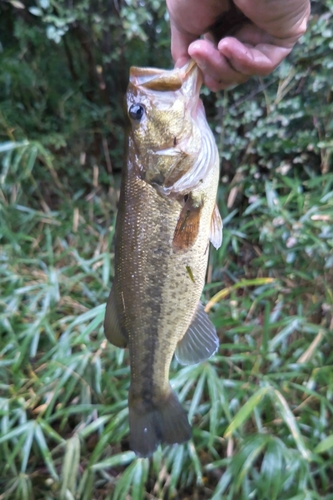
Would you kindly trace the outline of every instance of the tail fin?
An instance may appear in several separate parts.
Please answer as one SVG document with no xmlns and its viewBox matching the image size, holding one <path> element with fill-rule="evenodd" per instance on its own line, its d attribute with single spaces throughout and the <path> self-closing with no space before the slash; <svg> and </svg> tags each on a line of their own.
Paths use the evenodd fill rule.
<svg viewBox="0 0 333 500">
<path fill-rule="evenodd" d="M 192 434 L 185 410 L 182 407 L 176 395 L 171 390 L 167 397 L 156 404 L 151 404 L 151 410 L 145 406 L 142 401 L 134 401 L 129 398 L 129 413 L 130 435 L 130 447 L 138 456 L 145 457 L 151 456 L 160 443 L 171 444 L 180 444 L 190 439 Z"/>
</svg>

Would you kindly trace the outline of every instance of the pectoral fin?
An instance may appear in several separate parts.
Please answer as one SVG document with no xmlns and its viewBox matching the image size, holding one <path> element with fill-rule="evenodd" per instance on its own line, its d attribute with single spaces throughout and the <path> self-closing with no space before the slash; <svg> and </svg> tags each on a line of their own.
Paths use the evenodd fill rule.
<svg viewBox="0 0 333 500">
<path fill-rule="evenodd" d="M 190 248 L 194 243 L 198 235 L 200 222 L 201 206 L 195 206 L 190 196 L 189 195 L 182 208 L 174 233 L 173 242 L 173 249 L 176 251 L 186 250 Z"/>
<path fill-rule="evenodd" d="M 121 328 L 117 312 L 114 293 L 112 288 L 107 302 L 105 317 L 104 322 L 104 332 L 106 337 L 109 341 L 111 343 L 117 347 L 124 348 L 127 346 L 127 340 Z"/>
<path fill-rule="evenodd" d="M 222 242 L 222 233 L 223 225 L 222 220 L 217 204 L 215 204 L 214 209 L 212 215 L 211 221 L 210 236 L 210 240 L 214 247 L 217 249 L 221 246 Z"/>
<path fill-rule="evenodd" d="M 187 331 L 182 339 L 178 343 L 175 353 L 176 358 L 180 364 L 186 365 L 198 363 L 207 359 L 213 355 L 217 350 L 219 346 L 219 340 L 217 336 L 215 327 L 211 322 L 204 310 L 203 304 L 199 303 L 196 313 Z"/>
</svg>

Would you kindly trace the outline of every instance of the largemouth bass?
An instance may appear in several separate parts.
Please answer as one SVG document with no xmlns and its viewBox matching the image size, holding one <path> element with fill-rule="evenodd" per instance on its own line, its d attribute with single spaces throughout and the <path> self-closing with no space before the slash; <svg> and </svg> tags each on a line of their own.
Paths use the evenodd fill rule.
<svg viewBox="0 0 333 500">
<path fill-rule="evenodd" d="M 203 75 L 192 60 L 183 68 L 166 71 L 149 68 L 131 68 L 127 96 L 127 108 L 130 124 L 127 164 L 124 168 L 116 227 L 115 274 L 112 289 L 108 300 L 104 325 L 106 338 L 117 347 L 129 347 L 131 375 L 129 398 L 130 447 L 140 456 L 146 457 L 154 452 L 159 443 L 171 444 L 184 442 L 191 438 L 191 429 L 185 412 L 169 385 L 169 369 L 173 354 L 181 364 L 197 363 L 210 357 L 217 349 L 219 344 L 215 328 L 204 311 L 200 301 L 205 279 L 210 240 L 217 249 L 222 240 L 222 221 L 215 202 L 219 176 L 219 159 L 214 137 L 207 123 L 199 93 Z"/>
</svg>

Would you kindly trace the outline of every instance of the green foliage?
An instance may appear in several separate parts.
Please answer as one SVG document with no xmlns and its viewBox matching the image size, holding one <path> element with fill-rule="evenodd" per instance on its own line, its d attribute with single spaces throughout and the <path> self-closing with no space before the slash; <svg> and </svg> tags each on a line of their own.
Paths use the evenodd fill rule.
<svg viewBox="0 0 333 500">
<path fill-rule="evenodd" d="M 313 15 L 309 31 L 290 56 L 272 76 L 262 81 L 255 81 L 217 96 L 204 95 L 206 107 L 220 147 L 222 169 L 219 202 L 224 221 L 224 241 L 220 252 L 213 251 L 204 295 L 221 340 L 220 352 L 205 364 L 180 368 L 173 364 L 172 383 L 193 422 L 193 440 L 182 446 L 158 449 L 151 460 L 135 458 L 128 446 L 127 398 L 129 382 L 128 353 L 109 345 L 104 338 L 102 328 L 104 308 L 113 274 L 113 238 L 119 180 L 116 172 L 122 162 L 123 113 L 121 104 L 129 65 L 170 66 L 168 32 L 163 1 L 75 2 L 41 0 L 26 7 L 15 0 L 1 5 L 0 150 L 0 497 L 8 500 L 190 498 L 278 500 L 333 499 L 332 371 L 333 295 L 333 254 L 332 93 L 333 1 L 313 2 Z"/>
<path fill-rule="evenodd" d="M 4 4 L 0 23 L 2 38 L 0 85 L 0 136 L 13 140 L 34 139 L 64 157 L 64 163 L 85 154 L 87 164 L 93 165 L 98 160 L 110 174 L 113 162 L 116 169 L 121 169 L 122 163 L 124 126 L 123 107 L 123 97 L 127 84 L 128 69 L 130 65 L 169 66 L 171 62 L 169 52 L 169 29 L 165 21 L 165 5 L 161 0 L 102 2 L 91 3 L 86 0 L 81 0 L 73 5 L 63 0 L 56 2 L 43 0 L 27 8 L 17 8 L 17 2 Z M 63 165 L 64 173 L 68 165 Z"/>
</svg>

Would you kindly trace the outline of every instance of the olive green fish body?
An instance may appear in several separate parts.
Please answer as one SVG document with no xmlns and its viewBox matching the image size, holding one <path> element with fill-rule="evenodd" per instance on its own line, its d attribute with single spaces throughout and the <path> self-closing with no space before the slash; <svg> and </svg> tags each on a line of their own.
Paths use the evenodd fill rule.
<svg viewBox="0 0 333 500">
<path fill-rule="evenodd" d="M 166 81 L 175 75 L 172 71 L 162 73 L 167 90 L 158 90 L 158 84 L 152 89 L 129 89 L 127 98 L 129 108 L 145 104 L 145 113 L 149 116 L 151 101 L 158 110 L 157 96 L 162 102 L 167 92 L 166 113 L 174 114 L 180 125 L 159 115 L 160 125 L 152 132 L 146 131 L 156 117 L 152 114 L 148 123 L 134 123 L 129 139 L 127 167 L 123 175 L 116 231 L 115 276 L 107 308 L 105 323 L 106 337 L 117 346 L 129 346 L 131 374 L 129 399 L 131 446 L 141 456 L 149 456 L 160 442 L 179 443 L 191 438 L 191 430 L 185 413 L 169 386 L 169 368 L 174 352 L 182 363 L 197 362 L 210 356 L 217 348 L 216 332 L 199 304 L 205 278 L 210 240 L 218 246 L 221 235 L 221 222 L 215 204 L 219 173 L 219 161 L 213 137 L 204 118 L 198 95 L 192 96 L 198 102 L 186 116 L 186 93 L 177 114 L 172 108 L 182 97 L 178 89 L 170 91 Z M 184 87 L 184 82 L 198 94 L 199 70 L 191 65 L 191 76 L 183 76 L 180 83 Z M 150 101 L 145 99 L 147 91 Z M 204 175 L 197 172 L 200 167 Z"/>
</svg>

